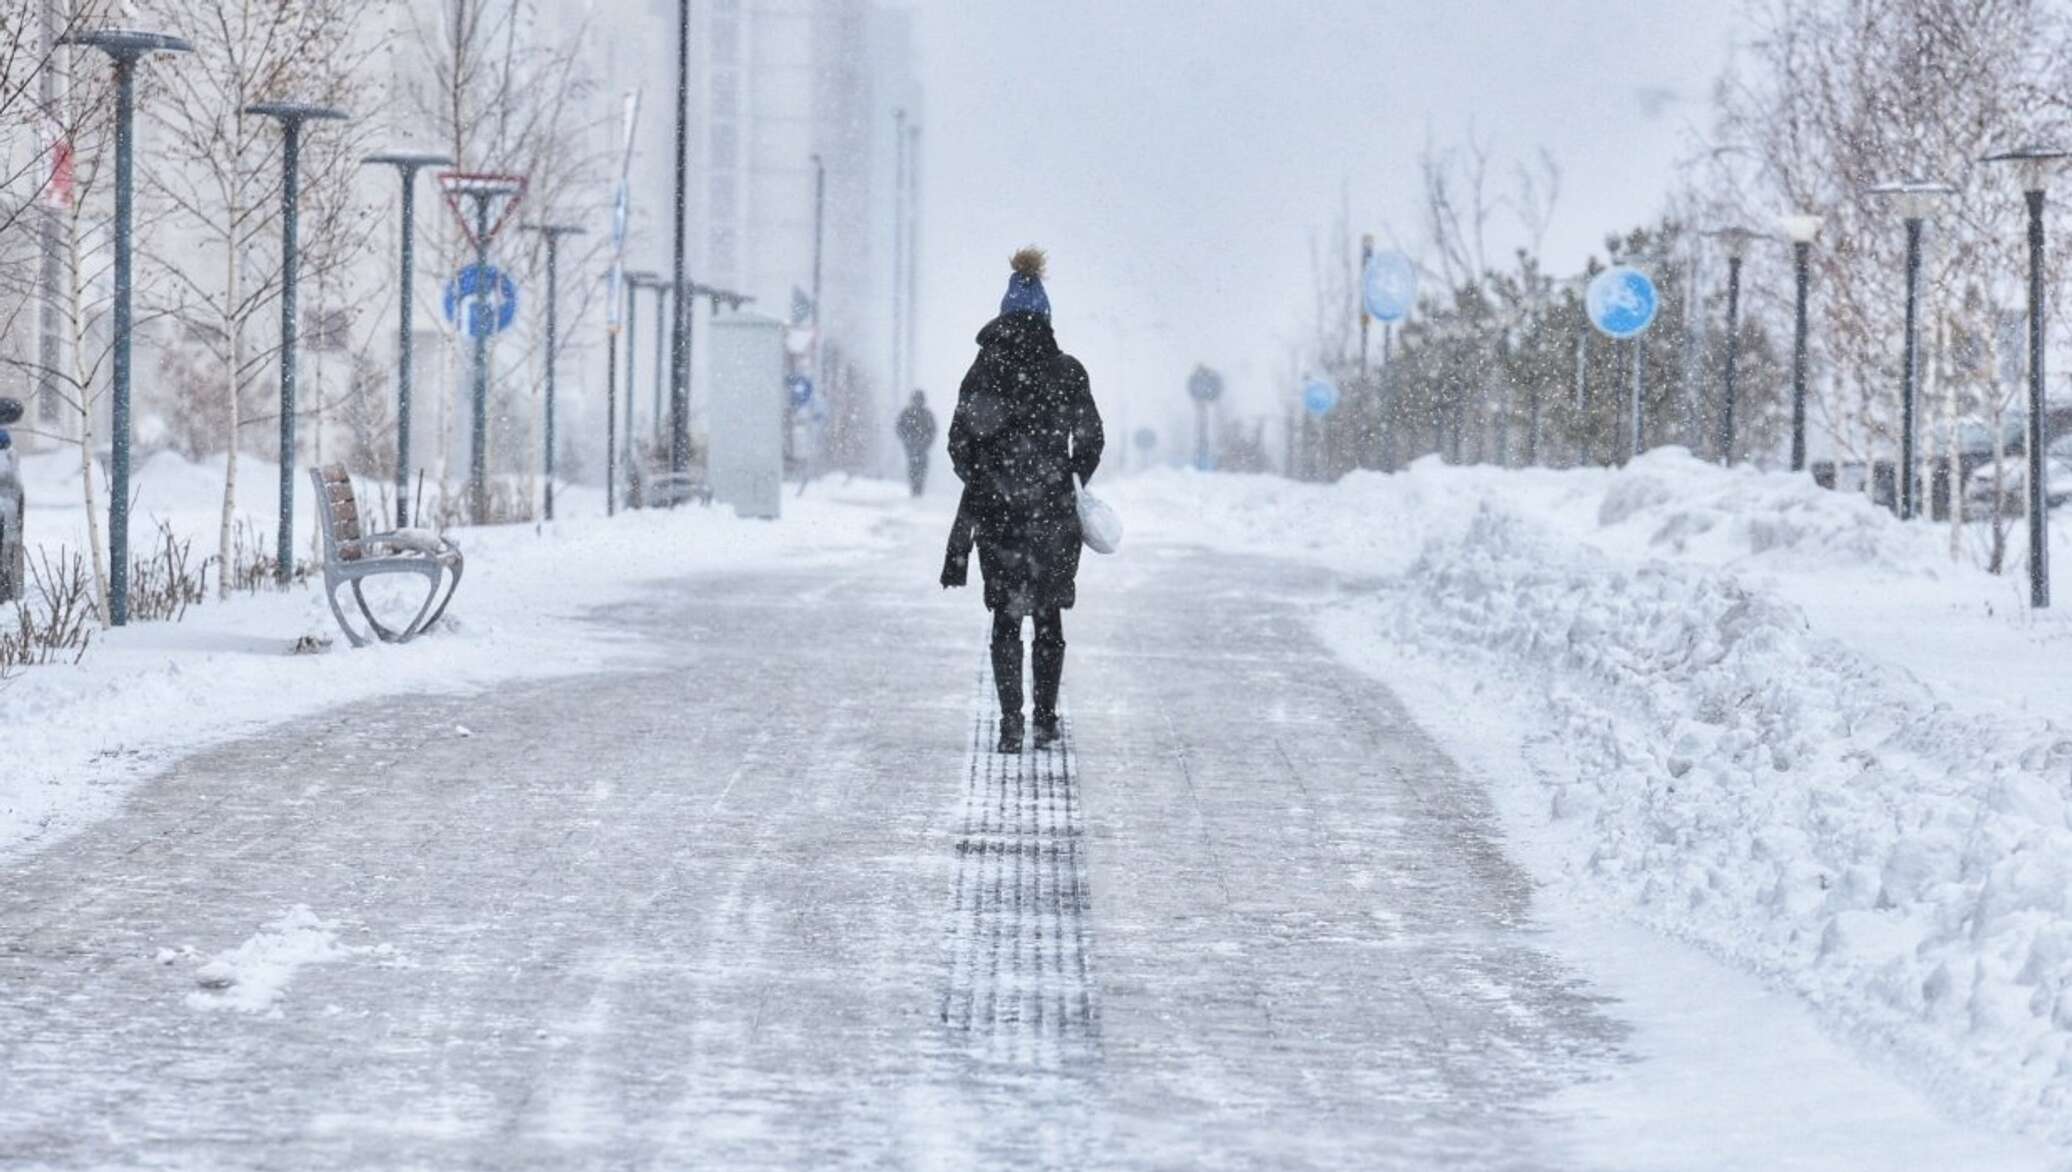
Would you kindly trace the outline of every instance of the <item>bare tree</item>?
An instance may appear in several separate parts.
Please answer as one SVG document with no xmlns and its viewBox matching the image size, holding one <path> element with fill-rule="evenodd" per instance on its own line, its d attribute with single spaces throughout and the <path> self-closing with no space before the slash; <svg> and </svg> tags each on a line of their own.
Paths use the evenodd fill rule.
<svg viewBox="0 0 2072 1172">
<path fill-rule="evenodd" d="M 218 537 L 218 590 L 227 595 L 231 587 L 240 433 L 245 425 L 269 418 L 255 403 L 268 361 L 278 357 L 278 336 L 262 343 L 254 320 L 278 306 L 281 150 L 274 120 L 243 113 L 254 101 L 288 99 L 343 105 L 368 93 L 364 75 L 375 55 L 375 39 L 359 34 L 370 6 L 350 0 L 148 0 L 161 26 L 190 40 L 197 51 L 164 81 L 165 91 L 150 113 L 166 163 L 146 170 L 147 193 L 171 213 L 172 230 L 144 241 L 172 276 L 166 307 L 182 324 L 180 344 L 190 349 L 173 364 L 182 398 L 173 414 L 205 428 L 213 420 L 226 461 Z M 358 131 L 327 124 L 305 137 L 302 175 L 311 215 L 303 223 L 306 271 L 315 277 L 352 262 L 364 245 L 339 210 L 349 202 Z"/>
</svg>

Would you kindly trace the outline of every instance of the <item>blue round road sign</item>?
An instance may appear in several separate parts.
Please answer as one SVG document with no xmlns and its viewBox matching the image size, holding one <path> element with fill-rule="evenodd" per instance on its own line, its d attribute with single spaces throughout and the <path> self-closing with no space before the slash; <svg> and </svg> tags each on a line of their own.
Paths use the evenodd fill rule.
<svg viewBox="0 0 2072 1172">
<path fill-rule="evenodd" d="M 814 394 L 814 385 L 811 379 L 804 375 L 794 374 L 786 377 L 786 385 L 789 392 L 791 405 L 795 408 L 803 408 L 813 401 Z"/>
<path fill-rule="evenodd" d="M 494 266 L 471 265 L 464 268 L 445 285 L 442 298 L 443 313 L 449 321 L 462 325 L 465 333 L 472 337 L 489 336 L 507 329 L 515 322 L 518 306 L 518 288 L 511 277 Z M 478 304 L 478 294 L 486 291 L 488 304 L 486 313 Z"/>
<path fill-rule="evenodd" d="M 1188 390 L 1191 397 L 1196 401 L 1205 403 L 1217 400 L 1223 392 L 1224 386 L 1223 379 L 1219 374 L 1205 366 L 1198 366 L 1188 380 Z"/>
<path fill-rule="evenodd" d="M 1610 268 L 1592 280 L 1585 291 L 1585 307 L 1592 324 L 1601 332 L 1614 339 L 1626 339 L 1645 331 L 1655 319 L 1658 307 L 1658 297 L 1655 285 L 1646 274 L 1637 269 L 1623 265 Z"/>
<path fill-rule="evenodd" d="M 1363 277 L 1363 300 L 1367 313 L 1375 319 L 1388 324 L 1405 318 L 1415 304 L 1417 281 L 1415 269 L 1408 257 L 1397 251 L 1377 253 L 1369 259 Z"/>
<path fill-rule="evenodd" d="M 1329 414 L 1339 403 L 1340 391 L 1337 385 L 1327 378 L 1312 376 L 1305 381 L 1303 388 L 1303 401 L 1305 409 L 1311 414 L 1320 417 Z"/>
</svg>

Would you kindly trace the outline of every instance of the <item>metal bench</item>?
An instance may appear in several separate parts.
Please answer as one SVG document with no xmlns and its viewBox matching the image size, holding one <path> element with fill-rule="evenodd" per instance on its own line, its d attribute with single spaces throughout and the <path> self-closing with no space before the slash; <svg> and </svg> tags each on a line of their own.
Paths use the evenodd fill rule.
<svg viewBox="0 0 2072 1172">
<path fill-rule="evenodd" d="M 387 643 L 406 643 L 422 634 L 441 618 L 456 591 L 463 572 L 463 555 L 456 544 L 427 530 L 409 529 L 365 534 L 351 479 L 343 465 L 333 464 L 309 471 L 314 485 L 324 546 L 324 590 L 331 609 L 353 647 L 367 646 L 371 639 L 350 623 L 338 599 L 339 588 L 348 584 L 371 636 Z M 361 583 L 367 578 L 391 574 L 412 574 L 427 578 L 427 596 L 414 619 L 397 631 L 378 621 L 362 592 Z"/>
</svg>

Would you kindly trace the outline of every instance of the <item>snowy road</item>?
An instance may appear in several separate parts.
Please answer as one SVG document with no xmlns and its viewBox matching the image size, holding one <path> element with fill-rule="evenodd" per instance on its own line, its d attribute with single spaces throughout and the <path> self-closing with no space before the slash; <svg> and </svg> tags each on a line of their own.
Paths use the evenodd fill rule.
<svg viewBox="0 0 2072 1172">
<path fill-rule="evenodd" d="M 1088 571 L 1082 608 L 1067 617 L 1069 749 L 1010 761 L 972 750 L 990 739 L 976 602 L 932 592 L 933 520 L 888 555 L 839 570 L 697 578 L 595 616 L 600 628 L 675 652 L 681 667 L 527 683 L 477 697 L 375 702 L 192 757 L 133 796 L 121 814 L 0 871 L 0 1164 L 65 1167 L 944 1167 L 1575 1167 L 1555 1092 L 1605 1078 L 1629 1059 L 1620 1008 L 1592 991 L 1532 920 L 1529 882 L 1502 854 L 1487 801 L 1377 685 L 1337 661 L 1311 630 L 1309 610 L 1345 586 L 1322 572 L 1182 547 L 1143 546 Z"/>
</svg>

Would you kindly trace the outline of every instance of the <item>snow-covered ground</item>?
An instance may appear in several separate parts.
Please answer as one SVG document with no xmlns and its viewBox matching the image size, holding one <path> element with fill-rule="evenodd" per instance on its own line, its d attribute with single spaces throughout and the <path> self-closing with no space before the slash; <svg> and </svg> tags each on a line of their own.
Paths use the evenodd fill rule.
<svg viewBox="0 0 2072 1172">
<path fill-rule="evenodd" d="M 651 651 L 580 619 L 590 609 L 634 597 L 639 583 L 694 574 L 752 570 L 782 561 L 837 558 L 877 545 L 875 506 L 905 495 L 890 484 L 834 478 L 784 502 L 787 516 L 778 524 L 739 520 L 726 508 L 627 513 L 606 521 L 597 490 L 563 490 L 556 523 L 453 530 L 467 558 L 463 582 L 441 633 L 408 645 L 350 653 L 316 583 L 193 605 L 179 623 L 139 623 L 97 635 L 79 665 L 38 666 L 0 683 L 0 727 L 9 766 L 0 772 L 0 852 L 42 845 L 112 810 L 130 788 L 187 750 L 361 698 L 479 689 L 510 681 L 584 672 L 637 660 Z M 155 539 L 160 520 L 193 542 L 193 562 L 215 552 L 222 460 L 196 465 L 162 453 L 138 468 L 132 541 L 140 548 Z M 25 460 L 30 545 L 56 554 L 82 543 L 85 531 L 77 465 L 57 455 Z M 244 518 L 254 533 L 271 534 L 277 466 L 246 457 L 240 464 Z M 369 593 L 404 617 L 416 609 L 408 588 L 398 583 Z M 305 545 L 314 523 L 306 491 L 299 496 L 298 533 Z M 305 635 L 331 644 L 321 655 L 293 654 Z M 11 605 L 0 603 L 0 623 L 11 621 Z M 362 499 L 372 508 L 375 492 L 363 484 Z"/>
<path fill-rule="evenodd" d="M 1135 533 L 1314 559 L 1356 576 L 1362 586 L 1320 621 L 1342 655 L 1383 677 L 1458 758 L 1490 780 L 1517 852 L 1551 889 L 1546 903 L 1597 927 L 1634 922 L 1685 940 L 1804 999 L 1822 1025 L 1962 1118 L 1989 1121 L 2072 1149 L 2072 678 L 2057 665 L 2072 628 L 2058 613 L 2030 613 L 2019 576 L 1994 577 L 1951 557 L 1947 527 L 1900 523 L 1858 497 L 1825 492 L 1799 476 L 1715 467 L 1666 449 L 1616 471 L 1503 471 L 1423 463 L 1397 476 L 1358 474 L 1330 488 L 1276 480 L 1163 473 L 1107 486 Z M 2056 564 L 2072 567 L 2072 545 L 2059 544 Z"/>
</svg>

